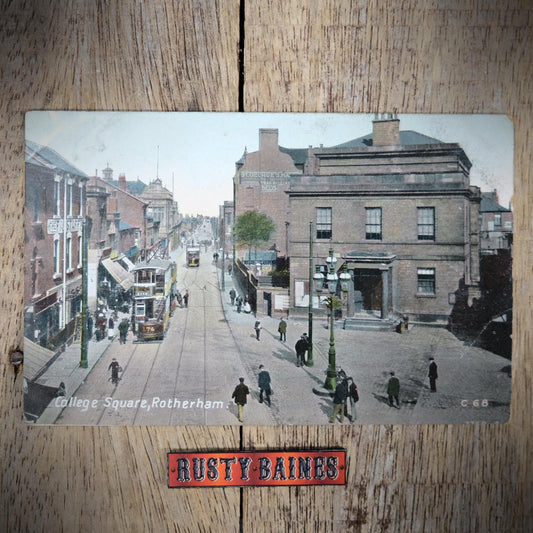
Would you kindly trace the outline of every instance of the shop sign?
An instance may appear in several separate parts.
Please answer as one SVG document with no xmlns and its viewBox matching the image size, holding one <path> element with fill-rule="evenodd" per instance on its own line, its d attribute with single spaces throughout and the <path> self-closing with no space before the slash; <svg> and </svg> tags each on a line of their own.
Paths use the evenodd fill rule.
<svg viewBox="0 0 533 533">
<path fill-rule="evenodd" d="M 247 486 L 287 486 L 310 485 L 345 485 L 345 450 L 313 450 L 311 451 L 256 451 L 180 453 L 176 452 L 168 452 L 168 488 Z"/>
</svg>

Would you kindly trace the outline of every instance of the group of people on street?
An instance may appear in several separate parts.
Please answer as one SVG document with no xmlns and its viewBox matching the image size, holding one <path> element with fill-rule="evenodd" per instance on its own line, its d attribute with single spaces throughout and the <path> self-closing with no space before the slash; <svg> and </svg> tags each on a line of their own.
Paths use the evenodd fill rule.
<svg viewBox="0 0 533 533">
<path fill-rule="evenodd" d="M 229 292 L 232 307 L 235 306 L 238 313 L 244 312 L 245 313 L 251 313 L 251 307 L 249 301 L 248 295 L 242 296 L 238 295 L 233 287 L 232 287 Z"/>
<path fill-rule="evenodd" d="M 334 424 L 339 415 L 340 423 L 344 423 L 344 417 L 345 415 L 352 424 L 357 419 L 356 404 L 359 400 L 359 394 L 357 386 L 352 377 L 347 376 L 343 370 L 339 370 L 337 377 L 337 383 L 333 398 L 333 412 L 329 422 Z"/>
</svg>

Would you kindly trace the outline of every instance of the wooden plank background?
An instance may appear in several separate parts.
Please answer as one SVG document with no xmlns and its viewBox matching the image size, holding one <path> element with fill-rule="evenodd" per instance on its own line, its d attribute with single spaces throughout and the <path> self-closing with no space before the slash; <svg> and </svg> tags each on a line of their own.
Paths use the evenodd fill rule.
<svg viewBox="0 0 533 533">
<path fill-rule="evenodd" d="M 2 531 L 305 531 L 529 531 L 533 526 L 531 497 L 533 493 L 532 334 L 533 81 L 533 11 L 529 0 L 503 2 L 399 0 L 393 3 L 358 0 L 348 1 L 245 0 L 244 87 L 239 101 L 239 0 L 155 1 L 54 0 L 47 2 L 1 0 L 0 29 L 0 169 L 0 228 L 0 324 L 0 413 L 5 425 L 0 437 L 2 457 L 0 509 Z M 135 427 L 67 428 L 26 427 L 22 421 L 22 379 L 14 376 L 8 354 L 22 346 L 23 294 L 24 112 L 37 109 L 195 111 L 237 111 L 241 100 L 245 111 L 452 113 L 506 113 L 515 125 L 515 192 L 513 200 L 515 226 L 513 363 L 511 420 L 507 425 L 423 426 L 250 427 L 238 428 Z M 346 446 L 348 453 L 348 484 L 344 487 L 167 490 L 166 453 L 170 450 L 236 449 L 242 444 L 245 449 Z"/>
</svg>

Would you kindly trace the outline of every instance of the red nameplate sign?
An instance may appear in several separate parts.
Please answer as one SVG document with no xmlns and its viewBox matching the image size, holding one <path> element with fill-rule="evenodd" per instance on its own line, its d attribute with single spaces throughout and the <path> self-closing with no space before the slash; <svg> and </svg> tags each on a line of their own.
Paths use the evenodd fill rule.
<svg viewBox="0 0 533 533">
<path fill-rule="evenodd" d="M 323 485 L 345 485 L 345 450 L 319 450 L 317 451 L 296 451 L 282 452 L 272 451 L 185 453 L 168 452 L 168 488 L 197 487 L 258 486 Z"/>
</svg>

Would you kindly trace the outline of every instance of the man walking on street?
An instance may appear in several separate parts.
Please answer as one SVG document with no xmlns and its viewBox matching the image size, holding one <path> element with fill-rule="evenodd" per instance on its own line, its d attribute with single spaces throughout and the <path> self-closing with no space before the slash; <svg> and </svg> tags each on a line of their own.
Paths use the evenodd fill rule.
<svg viewBox="0 0 533 533">
<path fill-rule="evenodd" d="M 305 353 L 309 347 L 308 338 L 306 333 L 304 333 L 299 340 L 295 343 L 295 348 L 297 360 L 297 366 L 303 366 L 305 361 Z"/>
<path fill-rule="evenodd" d="M 108 368 L 108 370 L 111 370 L 111 380 L 114 385 L 117 385 L 119 380 L 120 379 L 118 375 L 120 370 L 120 366 L 118 362 L 115 358 L 113 358 L 111 363 Z"/>
<path fill-rule="evenodd" d="M 341 379 L 337 385 L 333 398 L 334 408 L 333 413 L 329 421 L 330 423 L 334 423 L 338 414 L 340 413 L 340 422 L 343 423 L 344 419 L 344 414 L 345 402 L 347 398 L 348 394 L 348 383 L 347 379 Z"/>
<path fill-rule="evenodd" d="M 394 372 L 390 372 L 390 378 L 388 382 L 387 391 L 389 404 L 392 408 L 394 405 L 394 400 L 396 400 L 396 404 L 398 408 L 400 408 L 399 399 L 400 383 L 398 378 L 396 377 Z"/>
<path fill-rule="evenodd" d="M 239 380 L 240 383 L 237 385 L 232 395 L 232 397 L 235 401 L 238 407 L 238 418 L 241 423 L 243 422 L 243 410 L 244 406 L 247 402 L 247 396 L 249 393 L 249 389 L 244 383 L 244 378 L 240 377 Z"/>
<path fill-rule="evenodd" d="M 256 335 L 256 338 L 259 342 L 260 338 L 260 332 L 262 328 L 261 324 L 259 320 L 258 319 L 255 323 L 254 327 Z"/>
<path fill-rule="evenodd" d="M 127 339 L 127 336 L 129 328 L 129 324 L 128 320 L 124 318 L 119 324 L 118 328 L 119 330 L 119 338 L 120 344 L 125 344 Z"/>
<path fill-rule="evenodd" d="M 282 318 L 281 317 L 278 327 L 278 331 L 280 334 L 280 341 L 286 341 L 286 337 L 287 325 L 286 321 Z"/>
<path fill-rule="evenodd" d="M 430 388 L 431 392 L 436 392 L 436 381 L 438 377 L 437 366 L 437 365 L 433 357 L 430 357 L 429 373 L 428 374 L 430 384 Z"/>
<path fill-rule="evenodd" d="M 187 289 L 185 293 L 183 296 L 183 301 L 186 309 L 188 307 L 189 299 L 189 292 Z"/>
<path fill-rule="evenodd" d="M 235 301 L 236 295 L 236 290 L 235 292 L 234 288 L 230 288 L 232 289 L 229 292 L 230 299 L 231 301 L 231 305 L 233 306 Z"/>
<path fill-rule="evenodd" d="M 259 368 L 260 371 L 258 377 L 258 386 L 260 390 L 260 395 L 259 402 L 263 404 L 263 396 L 265 393 L 265 401 L 270 408 L 271 402 L 270 398 L 271 394 L 271 380 L 269 372 L 265 369 L 264 365 L 260 365 Z"/>
</svg>

